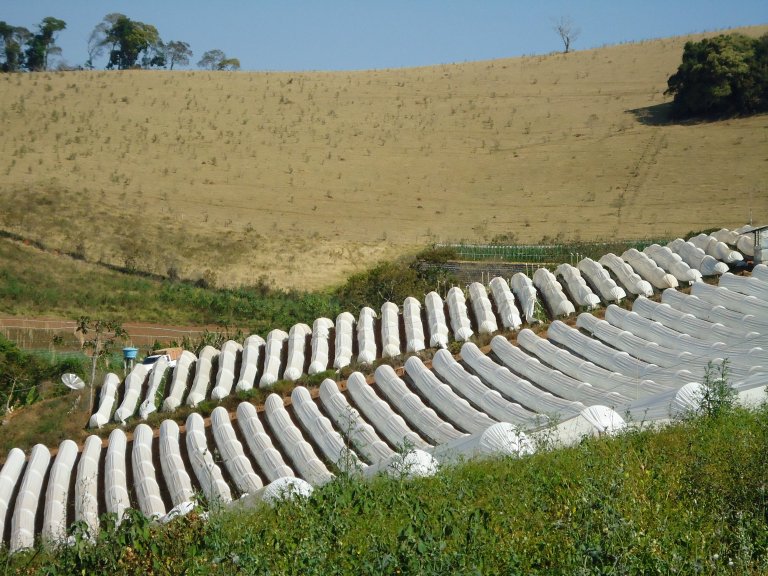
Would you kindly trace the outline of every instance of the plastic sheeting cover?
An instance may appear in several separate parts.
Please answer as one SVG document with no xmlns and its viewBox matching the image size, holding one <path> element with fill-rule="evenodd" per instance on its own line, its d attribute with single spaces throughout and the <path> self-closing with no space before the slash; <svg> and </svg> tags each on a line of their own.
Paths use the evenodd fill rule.
<svg viewBox="0 0 768 576">
<path fill-rule="evenodd" d="M 163 412 L 171 412 L 177 409 L 181 405 L 182 399 L 187 387 L 190 373 L 197 361 L 197 357 L 190 351 L 184 350 L 178 359 L 171 379 L 170 390 L 162 405 Z"/>
<path fill-rule="evenodd" d="M 120 384 L 120 379 L 116 374 L 108 373 L 105 377 L 101 390 L 99 398 L 99 407 L 89 420 L 89 428 L 99 428 L 107 424 L 110 418 L 112 409 L 114 405 L 118 388 Z"/>
<path fill-rule="evenodd" d="M 701 280 L 702 274 L 699 270 L 690 266 L 683 260 L 681 256 L 672 251 L 669 247 L 652 244 L 643 249 L 643 253 L 647 255 L 660 267 L 673 275 L 680 282 L 686 283 L 690 284 Z"/>
<path fill-rule="evenodd" d="M 564 262 L 555 269 L 555 277 L 562 277 L 566 284 L 568 291 L 577 305 L 590 309 L 594 309 L 600 305 L 600 298 L 593 293 L 582 276 L 580 270 Z"/>
<path fill-rule="evenodd" d="M 230 488 L 224 480 L 220 469 L 213 459 L 212 452 L 208 449 L 203 418 L 197 413 L 191 413 L 186 421 L 186 441 L 187 453 L 194 473 L 197 478 L 199 484 L 209 503 L 213 505 L 217 503 L 229 503 L 232 499 Z"/>
<path fill-rule="evenodd" d="M 707 255 L 704 251 L 693 244 L 679 238 L 674 240 L 667 245 L 670 249 L 681 257 L 683 261 L 691 267 L 697 270 L 704 276 L 720 275 L 728 271 L 728 265 L 715 259 L 712 255 Z"/>
<path fill-rule="evenodd" d="M 455 341 L 467 341 L 473 334 L 470 321 L 468 315 L 465 297 L 463 291 L 459 288 L 454 286 L 449 290 L 446 301 L 447 301 L 453 334 Z"/>
<path fill-rule="evenodd" d="M 653 295 L 653 288 L 649 282 L 643 279 L 634 271 L 630 265 L 625 262 L 618 256 L 612 253 L 608 253 L 599 259 L 599 263 L 614 274 L 625 289 L 632 294 L 639 295 L 644 295 L 649 297 Z"/>
<path fill-rule="evenodd" d="M 311 354 L 310 363 L 308 369 L 308 374 L 313 375 L 327 370 L 330 364 L 329 347 L 330 330 L 334 328 L 334 323 L 328 318 L 323 317 L 315 320 L 312 327 L 311 350 Z"/>
<path fill-rule="evenodd" d="M 67 520 L 67 508 L 69 501 L 69 495 L 70 481 L 74 465 L 79 449 L 74 441 L 66 439 L 60 444 L 58 453 L 51 468 L 46 494 L 42 534 L 43 540 L 52 543 L 62 542 L 66 539 L 68 525 Z"/>
<path fill-rule="evenodd" d="M 506 281 L 500 277 L 494 277 L 489 284 L 492 296 L 503 325 L 506 329 L 515 330 L 519 330 L 522 325 L 522 319 L 515 303 L 515 298 Z"/>
<path fill-rule="evenodd" d="M 537 299 L 536 289 L 530 279 L 521 272 L 514 274 L 510 282 L 512 291 L 517 299 L 520 303 L 523 315 L 527 323 L 531 324 L 539 322 L 535 315 L 535 307 Z"/>
<path fill-rule="evenodd" d="M 476 320 L 478 333 L 483 334 L 492 334 L 498 331 L 498 325 L 491 303 L 484 285 L 478 282 L 472 282 L 469 287 L 469 291 L 470 299 Z"/>
<path fill-rule="evenodd" d="M 444 311 L 444 303 L 441 297 L 434 291 L 427 294 L 425 298 L 425 303 L 427 310 L 427 317 L 430 336 L 430 347 L 436 347 L 443 348 L 447 347 L 449 334 Z"/>
<path fill-rule="evenodd" d="M 361 364 L 371 364 L 377 359 L 377 350 L 374 326 L 376 315 L 374 310 L 369 307 L 363 307 L 360 312 L 357 327 L 357 336 L 359 353 L 358 360 Z"/>
<path fill-rule="evenodd" d="M 159 437 L 159 449 L 161 468 L 173 505 L 177 506 L 192 500 L 194 493 L 189 475 L 186 470 L 180 451 L 180 433 L 178 424 L 172 420 L 164 420 L 160 426 Z"/>
<path fill-rule="evenodd" d="M 146 365 L 142 364 L 137 364 L 131 371 L 126 379 L 124 389 L 124 396 L 119 408 L 115 412 L 113 420 L 122 424 L 135 413 L 141 390 L 148 373 L 148 369 Z"/>
<path fill-rule="evenodd" d="M 11 527 L 10 543 L 9 550 L 13 553 L 23 549 L 32 548 L 34 544 L 35 528 L 35 520 L 42 500 L 41 493 L 43 482 L 50 463 L 50 453 L 47 447 L 41 444 L 36 444 L 32 449 L 29 460 L 23 475 L 16 501 L 12 518 Z"/>
<path fill-rule="evenodd" d="M 97 533 L 99 528 L 98 493 L 98 482 L 99 460 L 102 447 L 101 438 L 93 434 L 86 439 L 78 464 L 75 487 L 75 521 L 84 522 L 92 535 Z M 109 493 L 105 493 L 105 498 L 108 502 Z M 123 433 L 118 429 L 112 432 Z"/>
<path fill-rule="evenodd" d="M 290 381 L 294 381 L 301 377 L 304 369 L 307 337 L 312 335 L 311 329 L 307 324 L 300 323 L 291 327 L 288 338 L 288 350 L 286 362 L 286 366 L 283 378 Z"/>
<path fill-rule="evenodd" d="M 237 411 L 238 423 L 244 437 L 260 469 L 269 481 L 273 481 L 282 477 L 292 477 L 296 474 L 284 461 L 282 455 L 274 446 L 270 437 L 266 432 L 260 421 L 255 407 L 250 402 L 243 402 L 238 405 Z"/>
<path fill-rule="evenodd" d="M 533 281 L 534 285 L 542 294 L 546 302 L 553 317 L 568 316 L 575 313 L 575 307 L 567 298 L 563 292 L 562 287 L 553 274 L 544 268 L 538 268 L 533 275 Z"/>
<path fill-rule="evenodd" d="M 626 297 L 626 293 L 624 289 L 618 286 L 615 281 L 611 278 L 610 274 L 600 263 L 595 261 L 590 258 L 584 258 L 578 262 L 577 266 L 582 275 L 593 285 L 598 295 L 604 302 L 619 302 Z"/>
<path fill-rule="evenodd" d="M 158 518 L 165 515 L 166 511 L 161 495 L 159 485 L 156 478 L 155 468 L 153 462 L 152 450 L 153 434 L 152 430 L 148 425 L 141 423 L 134 428 L 132 455 L 134 490 L 142 513 L 149 518 Z"/>
<path fill-rule="evenodd" d="M 288 338 L 288 334 L 284 331 L 279 329 L 274 329 L 267 334 L 265 350 L 265 357 L 263 373 L 259 382 L 259 387 L 262 388 L 269 386 L 277 382 L 280 372 L 282 360 L 282 353 L 284 344 Z"/>
<path fill-rule="evenodd" d="M 353 334 L 354 316 L 348 312 L 343 312 L 336 317 L 335 336 L 335 355 L 333 367 L 338 370 L 350 365 L 353 351 Z"/>
<path fill-rule="evenodd" d="M 401 353 L 399 323 L 399 310 L 396 304 L 389 302 L 385 302 L 381 308 L 381 329 L 382 351 L 382 357 L 393 357 L 397 356 Z"/>
<path fill-rule="evenodd" d="M 196 365 L 196 370 L 193 382 L 186 400 L 188 406 L 195 407 L 197 404 L 206 399 L 206 395 L 210 382 L 211 373 L 214 359 L 218 357 L 220 353 L 218 349 L 208 345 L 206 345 L 200 353 Z"/>
<path fill-rule="evenodd" d="M 622 254 L 622 259 L 626 262 L 644 279 L 656 288 L 662 290 L 670 287 L 675 288 L 679 285 L 678 281 L 673 275 L 668 273 L 662 268 L 657 265 L 648 255 L 633 248 L 630 248 Z"/>
<path fill-rule="evenodd" d="M 156 401 L 156 396 L 163 379 L 168 368 L 168 360 L 166 356 L 161 356 L 155 363 L 149 377 L 149 383 L 144 400 L 139 407 L 139 414 L 141 419 L 145 420 L 149 415 L 157 410 Z"/>
<path fill-rule="evenodd" d="M 258 372 L 259 359 L 265 346 L 265 340 L 258 335 L 249 335 L 244 342 L 243 346 L 240 372 L 236 386 L 236 391 L 244 391 L 251 390 L 255 383 Z"/>
<path fill-rule="evenodd" d="M 411 353 L 418 352 L 425 349 L 425 335 L 421 315 L 421 304 L 415 297 L 407 297 L 404 302 L 403 309 L 403 321 L 405 330 L 406 342 L 406 352 Z"/>
<path fill-rule="evenodd" d="M 231 423 L 228 411 L 224 407 L 220 406 L 214 409 L 211 414 L 211 426 L 216 444 L 225 466 L 241 494 L 252 494 L 259 490 L 263 487 L 263 483 L 256 473 L 247 457 Z"/>
<path fill-rule="evenodd" d="M 218 400 L 228 397 L 235 382 L 235 373 L 238 356 L 242 354 L 243 348 L 241 344 L 233 340 L 228 340 L 222 346 L 219 356 L 218 369 L 215 386 L 211 392 L 211 399 Z"/>
</svg>

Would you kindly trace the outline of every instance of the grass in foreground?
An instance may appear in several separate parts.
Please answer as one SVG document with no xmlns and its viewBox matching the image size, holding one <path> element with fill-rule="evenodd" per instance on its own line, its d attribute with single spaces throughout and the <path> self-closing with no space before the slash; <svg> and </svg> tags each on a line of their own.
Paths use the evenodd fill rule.
<svg viewBox="0 0 768 576">
<path fill-rule="evenodd" d="M 82 538 L 77 545 L 50 552 L 36 551 L 10 558 L 10 570 L 31 574 L 111 573 L 200 574 L 627 574 L 764 574 L 768 568 L 768 477 L 768 407 L 753 412 L 738 409 L 675 424 L 660 431 L 632 431 L 615 438 L 585 439 L 580 445 L 523 458 L 482 461 L 442 469 L 435 477 L 415 480 L 378 479 L 369 483 L 345 478 L 316 490 L 311 499 L 250 510 L 214 514 L 205 522 L 196 513 L 164 527 L 153 527 L 134 514 L 117 530 L 104 528 L 95 547 Z"/>
</svg>

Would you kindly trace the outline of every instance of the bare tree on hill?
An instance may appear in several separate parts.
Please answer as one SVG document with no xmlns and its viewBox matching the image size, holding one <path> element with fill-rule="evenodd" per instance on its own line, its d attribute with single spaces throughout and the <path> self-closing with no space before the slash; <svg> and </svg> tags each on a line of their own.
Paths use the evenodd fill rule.
<svg viewBox="0 0 768 576">
<path fill-rule="evenodd" d="M 564 53 L 568 53 L 570 51 L 572 43 L 579 37 L 581 30 L 577 27 L 575 25 L 572 18 L 568 16 L 564 16 L 555 22 L 553 27 L 560 37 L 564 47 Z"/>
</svg>

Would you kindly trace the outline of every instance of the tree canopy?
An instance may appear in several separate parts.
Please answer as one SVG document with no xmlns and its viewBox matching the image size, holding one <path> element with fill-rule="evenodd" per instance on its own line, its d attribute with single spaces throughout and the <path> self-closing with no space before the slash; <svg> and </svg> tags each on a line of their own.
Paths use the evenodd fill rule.
<svg viewBox="0 0 768 576">
<path fill-rule="evenodd" d="M 228 58 L 222 50 L 214 49 L 205 52 L 200 61 L 197 62 L 198 67 L 213 70 L 239 70 L 240 66 L 239 58 Z"/>
<path fill-rule="evenodd" d="M 740 34 L 727 34 L 685 44 L 682 61 L 676 73 L 668 79 L 668 88 L 665 93 L 674 95 L 673 114 L 679 118 L 714 115 L 749 114 L 768 110 L 768 34 L 755 38 Z"/>
<path fill-rule="evenodd" d="M 0 46 L 2 49 L 3 60 L 0 64 L 0 69 L 5 72 L 15 72 L 21 70 L 25 61 L 23 47 L 31 36 L 30 32 L 26 28 L 14 26 L 3 21 L 0 21 Z"/>
<path fill-rule="evenodd" d="M 169 41 L 165 46 L 165 58 L 168 66 L 172 71 L 175 64 L 184 65 L 189 65 L 189 60 L 193 53 L 188 43 L 174 40 L 175 41 Z"/>
<path fill-rule="evenodd" d="M 66 24 L 63 20 L 52 17 L 45 17 L 40 25 L 38 33 L 33 35 L 27 42 L 26 59 L 26 67 L 31 71 L 39 71 L 48 69 L 48 59 L 50 54 L 61 54 L 61 49 L 55 43 L 55 34 L 66 28 Z"/>
<path fill-rule="evenodd" d="M 128 69 L 141 65 L 142 67 L 165 66 L 165 60 L 162 41 L 156 26 L 133 20 L 120 13 L 109 13 L 94 29 L 91 36 L 94 50 L 102 48 L 109 48 L 109 56 L 107 68 Z"/>
</svg>

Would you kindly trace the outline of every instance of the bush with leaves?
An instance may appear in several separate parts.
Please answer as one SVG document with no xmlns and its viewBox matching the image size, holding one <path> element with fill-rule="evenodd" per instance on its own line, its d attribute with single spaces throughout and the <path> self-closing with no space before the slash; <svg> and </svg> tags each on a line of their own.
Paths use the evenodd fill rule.
<svg viewBox="0 0 768 576">
<path fill-rule="evenodd" d="M 768 34 L 755 38 L 740 34 L 729 34 L 704 39 L 698 42 L 686 42 L 681 63 L 676 73 L 669 78 L 666 93 L 674 96 L 673 115 L 680 118 L 715 115 L 750 114 L 768 110 Z"/>
</svg>

